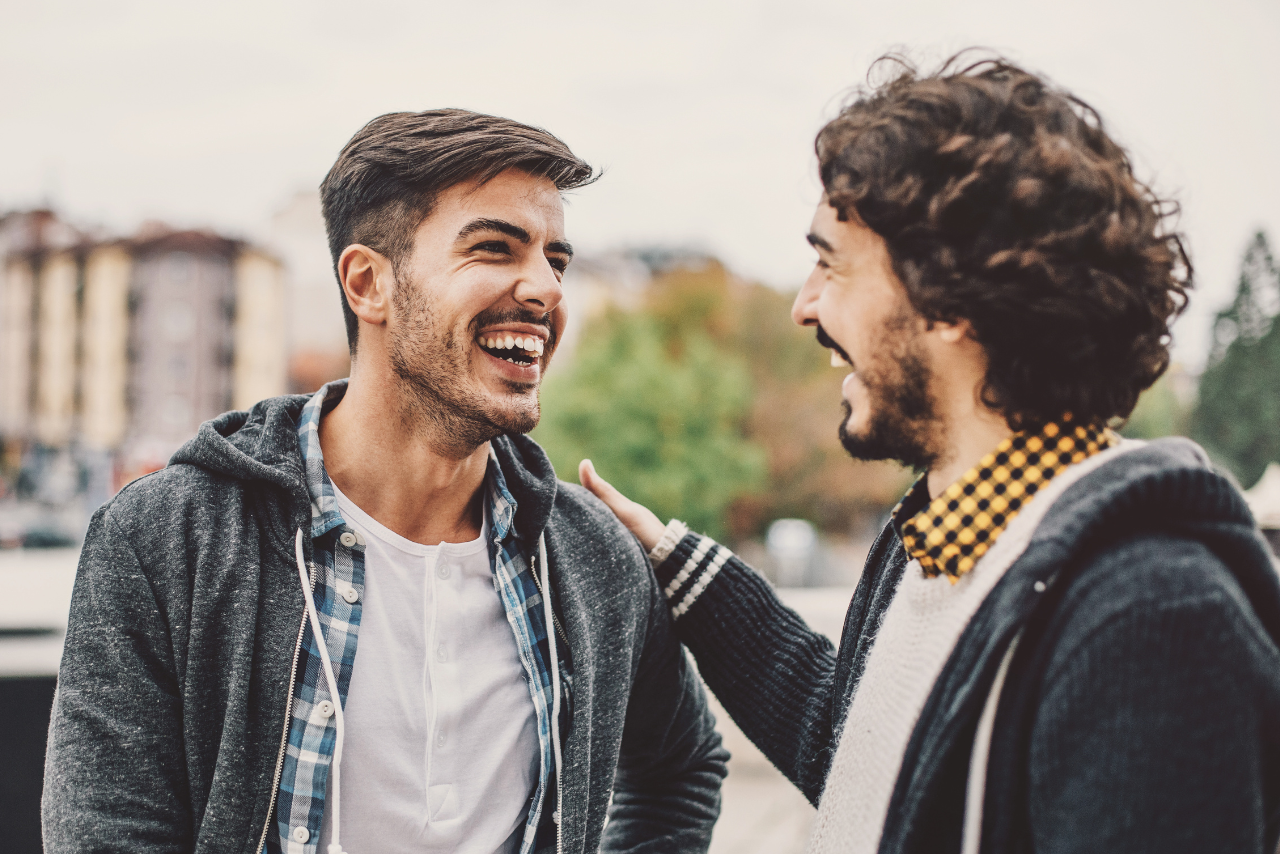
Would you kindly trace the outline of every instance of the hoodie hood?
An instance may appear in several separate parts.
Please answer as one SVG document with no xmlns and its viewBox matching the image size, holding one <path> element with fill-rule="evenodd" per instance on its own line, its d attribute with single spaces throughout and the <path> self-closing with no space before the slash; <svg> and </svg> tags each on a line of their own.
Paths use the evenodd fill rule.
<svg viewBox="0 0 1280 854">
<path fill-rule="evenodd" d="M 298 442 L 297 419 L 309 395 L 288 395 L 262 400 L 247 411 L 230 411 L 200 425 L 196 435 L 179 449 L 169 461 L 169 465 L 186 464 L 196 466 L 223 477 L 244 481 L 264 481 L 288 490 L 306 494 L 305 474 Z"/>
<path fill-rule="evenodd" d="M 196 466 L 223 477 L 249 482 L 263 482 L 284 489 L 306 504 L 310 503 L 298 436 L 298 419 L 310 395 L 288 395 L 263 400 L 247 411 L 230 411 L 202 424 L 196 435 L 179 449 L 169 461 L 169 465 L 186 464 Z M 525 435 L 502 435 L 490 442 L 508 487 L 518 506 L 514 524 L 517 533 L 531 543 L 546 527 L 557 493 L 557 479 L 552 465 L 539 445 Z"/>
</svg>

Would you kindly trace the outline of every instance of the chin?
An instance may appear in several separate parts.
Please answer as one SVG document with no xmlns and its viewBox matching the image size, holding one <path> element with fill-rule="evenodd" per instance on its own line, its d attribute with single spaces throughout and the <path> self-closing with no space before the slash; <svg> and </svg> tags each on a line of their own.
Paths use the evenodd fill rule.
<svg viewBox="0 0 1280 854">
<path fill-rule="evenodd" d="M 492 424 L 506 434 L 525 434 L 533 430 L 540 421 L 540 407 L 535 396 L 532 403 L 522 400 L 516 403 L 505 405 L 497 405 L 490 409 L 489 418 Z"/>
</svg>

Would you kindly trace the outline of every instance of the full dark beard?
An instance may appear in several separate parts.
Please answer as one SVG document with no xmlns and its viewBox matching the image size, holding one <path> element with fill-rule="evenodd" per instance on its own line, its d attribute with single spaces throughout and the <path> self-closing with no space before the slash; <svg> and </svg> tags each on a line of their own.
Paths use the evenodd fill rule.
<svg viewBox="0 0 1280 854">
<path fill-rule="evenodd" d="M 539 410 L 535 388 L 532 407 L 505 405 L 477 391 L 470 380 L 471 338 L 461 342 L 451 330 L 442 330 L 433 321 L 430 303 L 417 288 L 397 286 L 392 293 L 393 308 L 401 320 L 390 339 L 390 360 L 392 369 L 404 393 L 401 417 L 432 434 L 443 452 L 463 457 L 485 442 L 505 433 L 528 433 L 539 421 Z M 513 394 L 531 390 L 512 387 Z"/>
<path fill-rule="evenodd" d="M 896 336 L 899 350 L 893 357 L 859 370 L 859 378 L 866 389 L 870 416 L 866 429 L 855 435 L 848 430 L 853 408 L 847 400 L 842 401 L 844 414 L 839 430 L 840 443 L 853 458 L 866 461 L 893 460 L 921 472 L 931 469 L 939 460 L 939 421 L 930 388 L 932 374 L 923 350 L 905 323 L 890 323 L 885 331 L 885 345 Z"/>
</svg>

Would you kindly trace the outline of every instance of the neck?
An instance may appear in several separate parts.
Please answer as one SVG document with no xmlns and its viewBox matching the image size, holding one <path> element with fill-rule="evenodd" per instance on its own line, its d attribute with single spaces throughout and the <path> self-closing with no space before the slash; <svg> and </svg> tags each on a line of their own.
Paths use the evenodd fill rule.
<svg viewBox="0 0 1280 854">
<path fill-rule="evenodd" d="M 954 401 L 944 427 L 943 453 L 939 455 L 939 462 L 929 469 L 927 482 L 930 496 L 937 498 L 953 483 L 979 462 L 1013 432 L 1003 416 L 982 404 L 976 388 L 973 393 Z"/>
<path fill-rule="evenodd" d="M 488 442 L 462 450 L 434 435 L 437 431 L 420 420 L 399 417 L 404 410 L 402 397 L 388 371 L 372 377 L 359 370 L 355 362 L 345 397 L 320 422 L 320 442 L 327 474 L 344 495 L 381 524 L 409 540 L 431 546 L 443 542 L 465 542 L 479 537 L 482 520 L 482 488 L 488 460 Z"/>
</svg>

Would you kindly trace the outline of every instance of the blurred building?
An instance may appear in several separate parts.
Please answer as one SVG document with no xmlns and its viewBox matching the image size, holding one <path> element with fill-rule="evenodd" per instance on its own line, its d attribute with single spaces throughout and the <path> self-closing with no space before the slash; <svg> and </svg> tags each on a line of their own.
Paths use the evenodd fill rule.
<svg viewBox="0 0 1280 854">
<path fill-rule="evenodd" d="M 56 505 L 85 490 L 100 502 L 124 480 L 163 465 L 180 444 L 194 434 L 200 423 L 228 409 L 248 407 L 259 399 L 287 391 L 284 283 L 280 261 L 257 247 L 208 232 L 175 230 L 153 223 L 131 238 L 119 239 L 74 228 L 47 210 L 11 213 L 0 218 L 0 433 L 9 482 L 32 497 Z"/>
<path fill-rule="evenodd" d="M 318 191 L 303 191 L 294 195 L 271 219 L 267 240 L 270 251 L 284 263 L 286 298 L 289 308 L 285 329 L 288 351 L 288 381 L 291 392 L 310 393 L 328 381 L 347 376 L 349 371 L 349 354 L 339 291 L 329 251 Z"/>
</svg>

